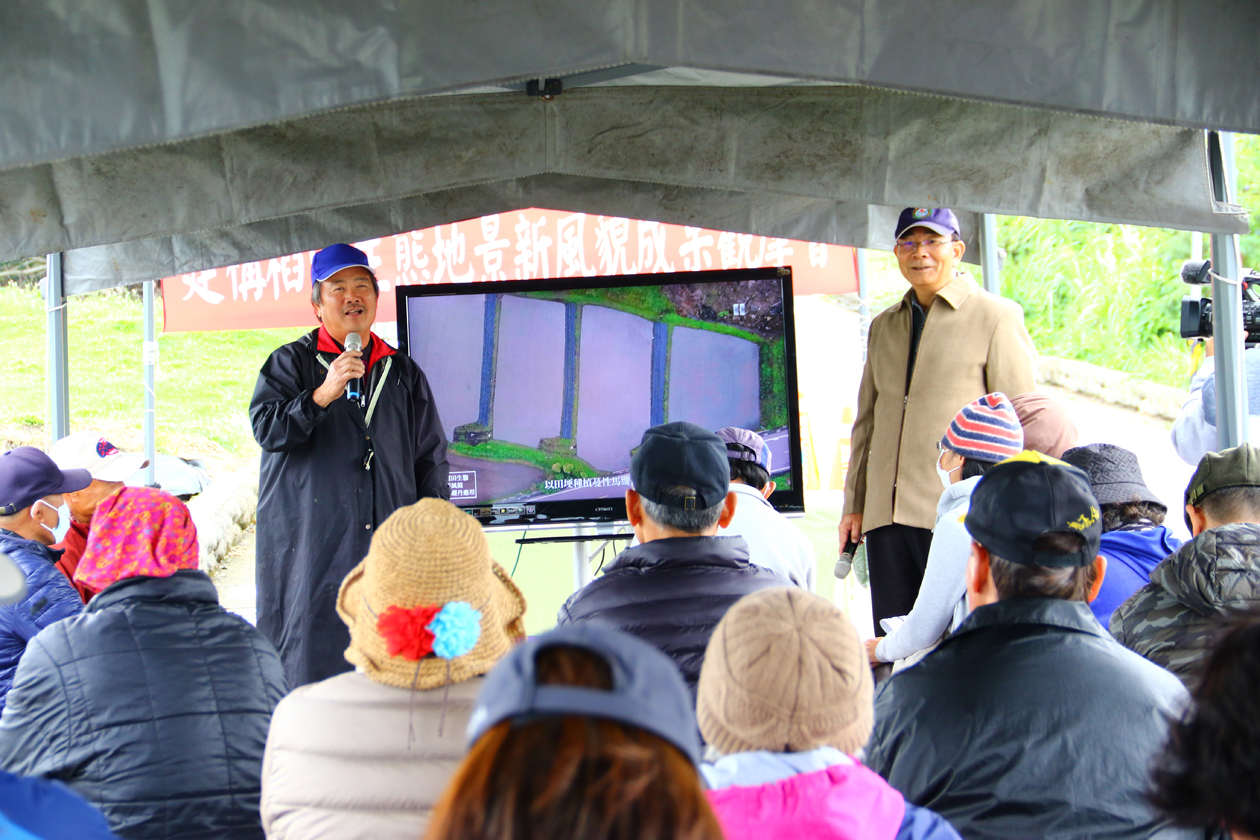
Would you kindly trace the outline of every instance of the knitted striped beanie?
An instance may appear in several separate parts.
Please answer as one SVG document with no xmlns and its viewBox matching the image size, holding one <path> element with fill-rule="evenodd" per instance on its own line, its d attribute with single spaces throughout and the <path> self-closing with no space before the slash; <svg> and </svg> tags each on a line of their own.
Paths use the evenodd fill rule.
<svg viewBox="0 0 1260 840">
<path fill-rule="evenodd" d="M 964 407 L 954 418 L 942 440 L 943 444 L 964 458 L 991 463 L 995 463 L 1018 454 L 1023 450 L 1024 437 L 1022 428 L 1013 406 L 1004 394 L 999 392 L 985 395 Z"/>
</svg>

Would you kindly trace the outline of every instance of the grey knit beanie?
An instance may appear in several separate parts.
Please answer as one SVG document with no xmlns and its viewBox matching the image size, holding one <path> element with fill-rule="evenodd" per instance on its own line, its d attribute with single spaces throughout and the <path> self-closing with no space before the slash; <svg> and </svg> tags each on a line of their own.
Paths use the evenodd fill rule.
<svg viewBox="0 0 1260 840">
<path fill-rule="evenodd" d="M 800 752 L 828 745 L 852 755 L 865 745 L 873 726 L 873 683 L 869 664 L 857 632 L 848 617 L 828 600 L 802 589 L 784 587 L 763 590 L 743 598 L 728 611 L 715 629 L 707 649 L 698 686 L 697 714 L 701 732 L 706 742 L 724 754 L 749 751 Z"/>
</svg>

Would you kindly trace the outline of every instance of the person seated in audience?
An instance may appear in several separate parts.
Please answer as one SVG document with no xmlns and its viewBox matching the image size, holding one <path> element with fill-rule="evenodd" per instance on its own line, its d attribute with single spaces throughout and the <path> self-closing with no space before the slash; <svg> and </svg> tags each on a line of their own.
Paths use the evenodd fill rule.
<svg viewBox="0 0 1260 840">
<path fill-rule="evenodd" d="M 1139 589 L 1115 610 L 1110 620 L 1110 632 L 1123 645 L 1175 673 L 1191 691 L 1197 683 L 1197 671 L 1218 633 L 1222 617 L 1236 611 L 1260 607 L 1260 448 L 1245 444 L 1204 456 L 1190 480 L 1185 493 L 1185 517 L 1193 538 L 1155 567 L 1147 584 Z"/>
<path fill-rule="evenodd" d="M 558 625 L 596 620 L 639 636 L 672 657 L 694 693 L 709 635 L 728 608 L 746 594 L 789 582 L 767 569 L 750 564 L 748 545 L 741 537 L 718 537 L 718 529 L 729 524 L 735 512 L 739 494 L 731 490 L 726 444 L 714 434 L 692 423 L 676 422 L 647 429 L 631 462 L 632 489 L 626 491 L 627 516 L 640 544 L 622 551 L 603 574 L 571 596 L 559 612 Z"/>
<path fill-rule="evenodd" d="M 706 799 L 696 767 L 701 755 L 692 697 L 674 664 L 653 646 L 610 627 L 587 623 L 559 628 L 515 647 L 489 674 L 479 694 L 468 729 L 469 750 L 435 808 L 425 840 L 641 840 L 648 838 L 687 840 L 723 840 L 721 829 Z"/>
<path fill-rule="evenodd" d="M 0 767 L 16 774 L 60 780 L 101 810 L 114 832 L 122 838 L 262 838 L 258 809 L 262 758 L 270 716 L 286 689 L 280 657 L 256 629 L 220 606 L 214 584 L 198 567 L 198 538 L 186 506 L 175 497 L 156 489 L 127 487 L 99 503 L 75 579 L 99 591 L 83 613 L 47 627 L 32 640 L 20 664 L 0 724 Z"/>
<path fill-rule="evenodd" d="M 121 451 L 100 434 L 93 431 L 81 431 L 69 435 L 53 443 L 48 452 L 50 458 L 63 470 L 87 470 L 91 476 L 91 483 L 84 489 L 63 494 L 67 510 L 63 511 L 65 533 L 53 547 L 63 552 L 56 565 L 63 572 L 86 603 L 96 592 L 73 580 L 75 570 L 86 546 L 92 514 L 103 499 L 121 489 L 127 479 L 148 465 L 148 459 L 141 455 Z"/>
<path fill-rule="evenodd" d="M 1109 627 L 1111 615 L 1118 606 L 1149 581 L 1152 569 L 1181 546 L 1181 541 L 1170 534 L 1163 524 L 1167 508 L 1145 484 L 1136 455 L 1127 449 L 1107 443 L 1096 443 L 1067 450 L 1062 459 L 1084 471 L 1089 478 L 1092 490 L 1101 507 L 1103 527 L 1099 552 L 1108 560 L 1107 571 L 1097 597 L 1089 605 L 1103 627 Z"/>
<path fill-rule="evenodd" d="M 63 471 L 43 452 L 33 447 L 19 447 L 0 454 L 0 550 L 8 554 L 23 572 L 26 596 L 18 602 L 0 606 L 0 710 L 4 707 L 19 662 L 30 640 L 43 629 L 62 619 L 83 612 L 83 602 L 69 581 L 55 566 L 61 554 L 51 547 L 57 542 L 55 532 L 61 525 L 63 494 L 87 488 L 92 479 L 86 470 Z"/>
<path fill-rule="evenodd" d="M 337 611 L 350 630 L 351 643 L 344 655 L 357 669 L 298 689 L 282 700 L 273 716 L 264 760 L 261 813 L 264 829 L 271 840 L 362 837 L 377 840 L 414 840 L 423 834 L 432 808 L 464 752 L 464 734 L 483 675 L 523 637 L 524 598 L 503 569 L 493 561 L 485 535 L 476 520 L 443 499 L 428 498 L 394 512 L 374 535 L 367 557 L 344 579 L 337 601 Z"/>
<path fill-rule="evenodd" d="M 1214 831 L 1234 840 L 1252 840 L 1260 836 L 1260 777 L 1255 760 L 1260 753 L 1260 613 L 1253 612 L 1236 617 L 1209 654 L 1198 686 L 1193 695 L 1194 703 L 1182 719 L 1174 724 L 1167 744 L 1152 773 L 1154 803 L 1173 823 L 1202 830 L 1201 836 L 1213 836 Z"/>
<path fill-rule="evenodd" d="M 1061 458 L 1063 453 L 1078 445 L 1079 433 L 1074 421 L 1064 404 L 1049 394 L 1038 392 L 1027 392 L 1011 398 L 1011 403 L 1023 428 L 1025 448 L 1056 458 Z"/>
<path fill-rule="evenodd" d="M 9 840 L 115 840 L 103 816 L 80 797 L 59 783 L 37 778 L 25 778 L 0 770 L 0 837 Z M 14 604 L 26 596 L 25 573 L 7 554 L 0 552 L 0 605 Z"/>
<path fill-rule="evenodd" d="M 967 613 L 965 598 L 965 570 L 971 551 L 971 540 L 962 523 L 974 488 L 991 465 L 1022 452 L 1024 442 L 1023 431 L 1011 404 L 1002 393 L 992 393 L 964 406 L 951 422 L 938 446 L 937 472 L 944 489 L 937 506 L 936 521 L 923 580 L 909 616 L 882 620 L 880 625 L 889 635 L 867 641 L 866 648 L 871 665 L 901 661 L 910 664 L 932 649 L 947 634 L 960 625 Z"/>
<path fill-rule="evenodd" d="M 755 565 L 769 569 L 791 583 L 810 591 L 815 590 L 816 558 L 812 544 L 802 531 L 774 509 L 768 500 L 776 487 L 770 476 L 772 460 L 769 447 L 761 436 L 750 430 L 727 426 L 714 433 L 725 443 L 730 467 L 730 489 L 739 499 L 734 516 L 724 530 L 723 536 L 742 536 L 749 546 L 750 561 Z"/>
<path fill-rule="evenodd" d="M 708 797 L 728 840 L 797 837 L 830 840 L 865 838 L 869 840 L 958 840 L 959 834 L 940 816 L 909 803 L 874 772 L 862 766 L 857 758 L 872 730 L 872 675 L 852 621 L 828 600 L 795 588 L 772 588 L 744 597 L 726 613 L 710 640 L 699 682 L 697 716 L 710 761 L 700 766 L 709 788 Z"/>
<path fill-rule="evenodd" d="M 1149 767 L 1167 735 L 1169 721 L 1189 699 L 1176 677 L 1120 646 L 1098 623 L 1086 603 L 1101 584 L 1107 563 L 1098 553 L 1102 517 L 1084 472 L 1030 450 L 991 468 L 974 490 L 965 523 L 974 541 L 966 576 L 970 616 L 928 658 L 888 678 L 876 693 L 874 730 L 866 751 L 866 763 L 912 802 L 944 816 L 967 840 L 1106 837 L 1123 840 L 1187 838 L 1195 834 L 1169 827 L 1146 800 Z"/>
</svg>

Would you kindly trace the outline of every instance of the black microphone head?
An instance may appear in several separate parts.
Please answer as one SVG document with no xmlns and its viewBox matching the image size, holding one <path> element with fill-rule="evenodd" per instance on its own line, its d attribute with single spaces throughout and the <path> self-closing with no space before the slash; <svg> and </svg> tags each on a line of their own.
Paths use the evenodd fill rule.
<svg viewBox="0 0 1260 840">
<path fill-rule="evenodd" d="M 347 351 L 361 351 L 363 346 L 362 339 L 359 333 L 355 332 L 351 332 L 347 334 L 344 345 Z"/>
</svg>

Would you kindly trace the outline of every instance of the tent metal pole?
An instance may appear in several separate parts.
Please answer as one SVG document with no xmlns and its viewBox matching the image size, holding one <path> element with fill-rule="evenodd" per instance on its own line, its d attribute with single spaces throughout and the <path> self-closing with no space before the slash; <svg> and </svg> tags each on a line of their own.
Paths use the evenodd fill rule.
<svg viewBox="0 0 1260 840">
<path fill-rule="evenodd" d="M 1214 235 L 1210 237 L 1214 277 L 1212 281 L 1214 349 L 1216 385 L 1218 449 L 1233 447 L 1247 441 L 1249 406 L 1244 365 L 1244 342 L 1242 331 L 1241 265 L 1238 238 L 1233 235 Z M 1233 138 L 1231 133 L 1208 131 L 1209 161 L 1214 199 L 1228 203 L 1236 193 L 1236 172 L 1233 159 Z"/>
<path fill-rule="evenodd" d="M 995 214 L 983 213 L 981 217 L 980 244 L 981 248 L 981 263 L 984 289 L 994 295 L 1001 296 L 1000 263 L 997 241 L 996 218 Z"/>
<path fill-rule="evenodd" d="M 64 293 L 64 275 L 63 256 L 60 252 L 47 255 L 44 293 L 46 308 L 47 357 L 47 388 L 51 443 L 69 435 L 68 354 L 68 318 L 66 300 Z"/>
<path fill-rule="evenodd" d="M 142 357 L 144 366 L 145 400 L 144 417 L 145 451 L 149 463 L 146 469 L 146 487 L 157 487 L 156 474 L 155 415 L 155 373 L 157 361 L 157 345 L 155 337 L 154 290 L 155 280 L 143 283 L 144 336 Z"/>
<path fill-rule="evenodd" d="M 867 264 L 866 249 L 860 248 L 855 248 L 855 258 L 858 287 L 859 307 L 859 330 L 862 362 L 865 362 L 867 351 L 867 342 L 871 318 L 868 297 Z"/>
</svg>

